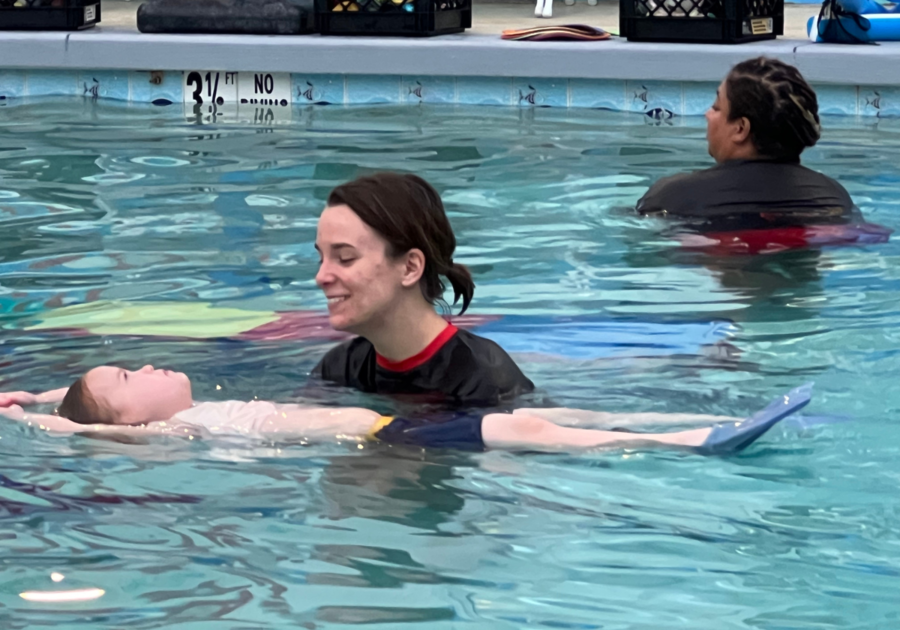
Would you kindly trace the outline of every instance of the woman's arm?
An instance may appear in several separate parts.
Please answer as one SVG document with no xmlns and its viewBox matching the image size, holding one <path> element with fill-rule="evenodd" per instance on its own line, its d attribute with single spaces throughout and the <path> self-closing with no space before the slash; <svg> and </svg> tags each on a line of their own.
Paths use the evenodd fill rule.
<svg viewBox="0 0 900 630">
<path fill-rule="evenodd" d="M 304 407 L 293 404 L 275 404 L 277 412 L 268 416 L 255 427 L 259 433 L 266 436 L 294 436 L 317 441 L 330 441 L 346 439 L 363 439 L 370 433 L 381 414 L 371 410 L 360 408 L 338 408 Z"/>
<path fill-rule="evenodd" d="M 561 426 L 543 418 L 521 414 L 489 414 L 482 419 L 482 436 L 486 448 L 499 448 L 513 450 L 530 450 L 548 452 L 567 452 L 572 450 L 605 447 L 617 447 L 638 446 L 642 444 L 674 446 L 697 447 L 702 445 L 714 429 L 706 428 L 668 433 L 635 433 L 577 428 Z"/>
<path fill-rule="evenodd" d="M 583 428 L 612 428 L 669 425 L 701 425 L 706 426 L 721 423 L 738 421 L 742 418 L 701 414 L 674 414 L 649 412 L 645 413 L 611 413 L 568 408 L 522 408 L 514 410 L 513 415 L 521 415 L 541 418 L 563 426 Z"/>
</svg>

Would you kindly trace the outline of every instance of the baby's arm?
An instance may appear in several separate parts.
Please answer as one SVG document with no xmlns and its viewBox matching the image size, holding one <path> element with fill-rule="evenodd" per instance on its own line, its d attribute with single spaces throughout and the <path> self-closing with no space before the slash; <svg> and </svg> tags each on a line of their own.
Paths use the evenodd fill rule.
<svg viewBox="0 0 900 630">
<path fill-rule="evenodd" d="M 54 434 L 89 433 L 93 434 L 120 435 L 168 434 L 184 437 L 198 434 L 194 428 L 177 422 L 155 422 L 143 425 L 80 424 L 59 416 L 54 415 L 25 412 L 18 404 L 0 409 L 0 414 L 6 418 L 27 424 L 48 432 Z"/>
<path fill-rule="evenodd" d="M 23 406 L 36 404 L 53 403 L 61 402 L 69 389 L 66 387 L 45 392 L 38 394 L 34 394 L 24 391 L 20 391 L 0 393 L 0 408 L 4 408 L 13 405 L 18 405 Z"/>
<path fill-rule="evenodd" d="M 720 423 L 740 421 L 742 418 L 701 414 L 674 414 L 649 412 L 645 413 L 613 413 L 567 408 L 523 408 L 514 410 L 513 414 L 542 418 L 559 425 L 583 428 L 594 428 L 635 427 L 651 425 L 687 425 L 691 424 L 707 426 Z"/>
<path fill-rule="evenodd" d="M 63 417 L 48 414 L 32 413 L 25 412 L 20 405 L 12 405 L 6 407 L 0 408 L 0 414 L 9 419 L 28 424 L 50 432 L 65 433 L 73 433 L 91 430 L 96 425 L 85 425 L 73 422 Z"/>
</svg>

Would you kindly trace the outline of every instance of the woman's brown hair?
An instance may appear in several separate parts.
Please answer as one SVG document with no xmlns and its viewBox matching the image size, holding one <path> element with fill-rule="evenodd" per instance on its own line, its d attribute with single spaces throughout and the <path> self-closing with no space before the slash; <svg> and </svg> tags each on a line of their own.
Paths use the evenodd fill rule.
<svg viewBox="0 0 900 630">
<path fill-rule="evenodd" d="M 750 121 L 750 135 L 756 149 L 762 157 L 791 161 L 798 161 L 803 150 L 816 144 L 820 137 L 820 123 L 816 93 L 796 68 L 781 61 L 760 56 L 735 65 L 725 80 L 731 120 L 746 118 Z"/>
<path fill-rule="evenodd" d="M 456 240 L 438 192 L 423 179 L 415 175 L 384 172 L 360 178 L 337 187 L 329 194 L 327 206 L 347 205 L 370 227 L 389 243 L 389 257 L 397 257 L 415 248 L 423 252 L 426 262 L 420 285 L 425 299 L 432 304 L 441 301 L 445 288 L 441 276 L 447 277 L 454 291 L 454 305 L 462 298 L 461 314 L 465 312 L 472 300 L 475 284 L 467 267 L 453 262 L 452 256 L 456 246 Z"/>
<path fill-rule="evenodd" d="M 62 402 L 57 411 L 60 416 L 80 424 L 111 424 L 113 421 L 110 415 L 96 400 L 92 395 L 86 385 L 84 377 L 81 377 L 70 386 Z"/>
</svg>

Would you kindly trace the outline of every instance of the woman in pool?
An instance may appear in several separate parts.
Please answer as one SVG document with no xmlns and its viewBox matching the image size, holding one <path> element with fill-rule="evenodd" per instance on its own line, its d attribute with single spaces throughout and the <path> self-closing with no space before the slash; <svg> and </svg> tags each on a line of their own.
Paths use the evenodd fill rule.
<svg viewBox="0 0 900 630">
<path fill-rule="evenodd" d="M 809 387 L 799 388 L 744 422 L 720 424 L 707 428 L 659 434 L 593 430 L 560 426 L 534 413 L 559 414 L 567 410 L 524 410 L 511 414 L 459 414 L 436 421 L 381 416 L 378 412 L 360 408 L 305 408 L 295 404 L 279 404 L 262 401 L 193 402 L 190 379 L 183 373 L 156 369 L 148 365 L 135 372 L 107 365 L 92 369 L 70 387 L 38 395 L 21 392 L 0 394 L 0 413 L 12 419 L 37 425 L 44 430 L 71 433 L 128 434 L 157 433 L 192 437 L 198 433 L 266 438 L 290 437 L 317 440 L 373 440 L 426 447 L 493 448 L 564 451 L 581 448 L 618 447 L 642 444 L 691 448 L 705 454 L 724 454 L 744 449 L 785 416 L 804 406 L 809 400 Z M 60 402 L 59 415 L 25 413 L 21 406 L 39 402 Z"/>
<path fill-rule="evenodd" d="M 711 229 L 751 229 L 847 223 L 857 214 L 847 191 L 837 181 L 800 165 L 800 156 L 805 148 L 813 146 L 821 136 L 816 94 L 797 69 L 778 60 L 761 57 L 737 64 L 720 85 L 713 106 L 706 112 L 708 148 L 717 165 L 706 170 L 664 178 L 653 185 L 636 206 L 641 214 L 686 218 Z"/>
<path fill-rule="evenodd" d="M 442 276 L 448 280 L 454 292 L 454 304 L 462 299 L 461 315 L 469 307 L 475 286 L 467 267 L 452 261 L 456 240 L 437 191 L 418 176 L 381 172 L 339 186 L 332 191 L 318 223 L 316 247 L 322 261 L 315 280 L 327 297 L 330 324 L 336 329 L 359 335 L 329 351 L 312 372 L 315 378 L 368 392 L 387 394 L 416 394 L 463 404 L 493 404 L 533 390 L 533 384 L 497 344 L 452 325 L 436 312 L 435 305 L 442 302 L 445 287 Z"/>
</svg>

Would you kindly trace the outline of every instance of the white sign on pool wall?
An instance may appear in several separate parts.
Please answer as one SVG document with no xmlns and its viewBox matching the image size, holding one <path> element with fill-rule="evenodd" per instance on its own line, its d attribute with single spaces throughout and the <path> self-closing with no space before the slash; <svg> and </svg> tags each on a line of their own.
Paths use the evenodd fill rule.
<svg viewBox="0 0 900 630">
<path fill-rule="evenodd" d="M 190 71 L 184 73 L 184 82 L 183 101 L 187 104 L 208 105 L 215 105 L 238 104 L 238 72 L 210 72 Z"/>
<path fill-rule="evenodd" d="M 292 92 L 291 74 L 287 73 L 244 72 L 239 74 L 238 81 L 238 96 L 240 104 L 245 104 L 287 107 L 291 106 Z"/>
<path fill-rule="evenodd" d="M 236 122 L 264 125 L 291 122 L 291 104 L 292 90 L 291 75 L 287 73 L 202 71 L 186 71 L 183 76 L 183 99 L 186 117 L 199 123 Z"/>
</svg>

